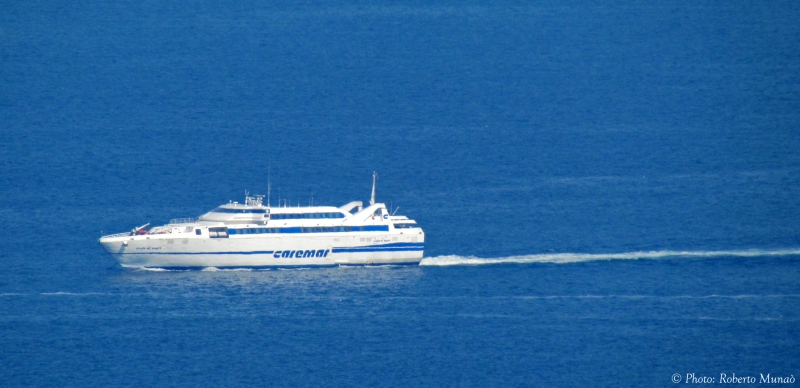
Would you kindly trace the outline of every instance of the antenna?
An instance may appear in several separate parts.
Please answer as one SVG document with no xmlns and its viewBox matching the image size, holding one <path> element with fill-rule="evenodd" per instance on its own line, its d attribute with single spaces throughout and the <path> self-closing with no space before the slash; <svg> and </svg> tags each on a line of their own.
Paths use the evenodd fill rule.
<svg viewBox="0 0 800 388">
<path fill-rule="evenodd" d="M 377 174 L 374 170 L 373 173 L 373 182 L 372 193 L 370 203 L 370 205 L 374 205 L 375 203 L 375 188 L 376 184 Z"/>
</svg>

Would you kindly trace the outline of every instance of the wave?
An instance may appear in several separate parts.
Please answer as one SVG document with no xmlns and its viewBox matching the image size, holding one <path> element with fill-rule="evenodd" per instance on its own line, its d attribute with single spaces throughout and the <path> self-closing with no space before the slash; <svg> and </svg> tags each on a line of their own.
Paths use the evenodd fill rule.
<svg viewBox="0 0 800 388">
<path fill-rule="evenodd" d="M 58 291 L 60 292 L 44 292 L 40 293 L 40 295 L 51 296 L 81 296 L 102 295 L 106 295 L 106 293 L 91 292 L 83 293 L 64 292 Z"/>
<path fill-rule="evenodd" d="M 706 295 L 668 295 L 664 296 L 654 295 L 627 295 L 612 294 L 608 295 L 544 295 L 522 296 L 516 296 L 500 297 L 498 298 L 521 299 L 525 300 L 532 299 L 668 299 L 666 300 L 675 299 L 767 299 L 788 298 L 793 299 L 800 298 L 800 294 L 768 294 L 764 295 L 752 294 L 728 295 L 720 295 L 716 294 Z"/>
<path fill-rule="evenodd" d="M 608 260 L 628 260 L 674 258 L 747 257 L 784 256 L 800 255 L 800 248 L 793 248 L 789 249 L 763 250 L 757 249 L 745 250 L 695 251 L 674 251 L 670 250 L 591 254 L 587 253 L 556 253 L 510 256 L 497 258 L 482 258 L 474 256 L 468 256 L 448 255 L 425 258 L 420 262 L 420 266 L 451 266 L 474 265 L 511 264 L 546 263 L 554 263 L 561 264 Z"/>
<path fill-rule="evenodd" d="M 190 270 L 185 269 L 171 269 L 155 267 L 140 267 L 135 269 L 138 271 L 161 272 L 186 272 Z"/>
<path fill-rule="evenodd" d="M 209 267 L 205 267 L 200 271 L 205 272 L 252 272 L 254 268 L 225 268 Z"/>
</svg>

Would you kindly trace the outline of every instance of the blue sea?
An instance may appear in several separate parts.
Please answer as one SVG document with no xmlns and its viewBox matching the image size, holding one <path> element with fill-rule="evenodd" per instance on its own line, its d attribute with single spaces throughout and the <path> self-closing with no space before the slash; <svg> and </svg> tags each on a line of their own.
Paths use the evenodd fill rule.
<svg viewBox="0 0 800 388">
<path fill-rule="evenodd" d="M 800 22 L 800 3 L 793 1 L 376 1 L 139 1 L 87 2 L 37 0 L 1 2 L 0 7 L 0 387 L 272 386 L 481 387 L 673 386 L 745 377 L 738 385 L 766 385 L 761 378 L 800 378 Z M 291 206 L 334 205 L 370 198 L 372 171 L 378 171 L 377 199 L 420 223 L 426 233 L 425 256 L 420 266 L 170 271 L 123 269 L 97 244 L 99 236 L 194 216 L 249 193 L 266 194 Z"/>
</svg>

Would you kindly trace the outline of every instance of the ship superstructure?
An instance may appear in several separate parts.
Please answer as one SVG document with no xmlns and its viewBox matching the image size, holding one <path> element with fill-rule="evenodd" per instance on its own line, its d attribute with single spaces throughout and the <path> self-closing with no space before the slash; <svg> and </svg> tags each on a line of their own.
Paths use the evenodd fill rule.
<svg viewBox="0 0 800 388">
<path fill-rule="evenodd" d="M 374 179 L 371 205 L 364 207 L 362 201 L 354 201 L 340 207 L 324 206 L 294 207 L 272 207 L 263 205 L 263 196 L 246 196 L 244 203 L 233 202 L 220 206 L 196 219 L 174 219 L 168 224 L 147 229 L 148 224 L 128 232 L 101 237 L 99 242 L 108 253 L 124 267 L 153 267 L 160 268 L 183 267 L 259 267 L 282 266 L 412 264 L 420 262 L 423 256 L 425 234 L 415 221 L 406 217 L 390 214 L 384 203 L 374 203 Z"/>
</svg>

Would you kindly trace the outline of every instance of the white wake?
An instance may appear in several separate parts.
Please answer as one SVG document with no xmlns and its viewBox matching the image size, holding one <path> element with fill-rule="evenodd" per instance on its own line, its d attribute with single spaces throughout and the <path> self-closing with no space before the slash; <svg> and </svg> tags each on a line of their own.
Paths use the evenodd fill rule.
<svg viewBox="0 0 800 388">
<path fill-rule="evenodd" d="M 645 259 L 678 258 L 682 257 L 691 258 L 738 257 L 788 256 L 795 255 L 800 255 L 800 248 L 765 250 L 758 249 L 746 250 L 695 251 L 673 251 L 669 250 L 659 251 L 642 251 L 636 252 L 592 254 L 584 253 L 556 253 L 524 255 L 494 258 L 483 258 L 472 256 L 447 255 L 425 258 L 420 262 L 420 266 L 447 266 L 470 265 L 513 264 L 540 263 L 571 263 L 606 260 L 630 260 Z"/>
<path fill-rule="evenodd" d="M 251 268 L 219 268 L 215 267 L 211 266 L 213 267 L 205 267 L 200 271 L 205 272 L 251 272 L 255 269 Z"/>
</svg>

